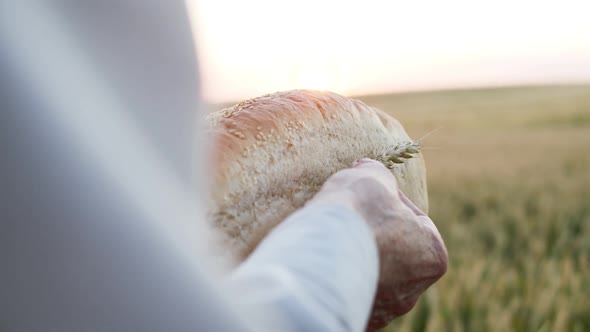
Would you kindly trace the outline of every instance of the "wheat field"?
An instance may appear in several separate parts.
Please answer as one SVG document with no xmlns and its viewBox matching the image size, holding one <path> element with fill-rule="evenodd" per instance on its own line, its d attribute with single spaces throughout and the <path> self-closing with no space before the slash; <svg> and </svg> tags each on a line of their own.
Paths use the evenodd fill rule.
<svg viewBox="0 0 590 332">
<path fill-rule="evenodd" d="M 384 109 L 401 121 L 414 139 L 418 138 L 436 128 L 440 128 L 423 142 L 423 154 L 427 163 L 431 216 L 446 242 L 450 259 L 448 273 L 422 297 L 412 312 L 394 321 L 385 331 L 590 331 L 590 85 L 518 87 L 412 93 L 361 97 L 367 104 Z"/>
<path fill-rule="evenodd" d="M 590 331 L 590 85 L 561 85 L 436 91 L 357 97 L 369 105 L 380 108 L 400 120 L 412 138 L 417 139 L 435 130 L 422 144 L 427 166 L 431 216 L 443 237 L 449 252 L 449 267 L 446 275 L 425 293 L 410 313 L 397 319 L 386 328 L 384 332 L 461 331 L 467 332 L 524 331 Z M 232 104 L 211 105 L 212 111 Z"/>
</svg>

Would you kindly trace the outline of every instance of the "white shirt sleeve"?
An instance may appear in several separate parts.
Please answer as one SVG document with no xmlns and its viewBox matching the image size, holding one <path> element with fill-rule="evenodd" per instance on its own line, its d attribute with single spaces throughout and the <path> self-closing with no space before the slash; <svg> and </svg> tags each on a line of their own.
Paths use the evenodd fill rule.
<svg viewBox="0 0 590 332">
<path fill-rule="evenodd" d="M 275 314 L 279 315 L 285 325 L 292 327 L 291 331 L 361 331 L 365 329 L 376 289 L 378 274 L 378 255 L 374 235 L 364 220 L 353 211 L 337 206 L 324 205 L 305 208 L 295 213 L 272 231 L 249 258 L 234 272 L 229 281 L 231 286 L 240 289 L 240 304 L 251 309 L 259 306 L 276 308 Z"/>
</svg>

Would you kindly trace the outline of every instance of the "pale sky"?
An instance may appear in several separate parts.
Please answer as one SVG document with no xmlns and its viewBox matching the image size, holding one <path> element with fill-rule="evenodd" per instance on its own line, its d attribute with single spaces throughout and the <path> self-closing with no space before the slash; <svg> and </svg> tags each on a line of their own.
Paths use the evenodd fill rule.
<svg viewBox="0 0 590 332">
<path fill-rule="evenodd" d="M 414 1 L 278 0 L 189 0 L 189 7 L 193 17 L 205 99 L 210 102 L 236 101 L 276 91 L 300 88 L 324 89 L 347 95 L 413 90 L 509 84 L 580 82 L 590 82 L 590 0 L 537 1 L 523 0 L 470 1 L 464 0 Z"/>
</svg>

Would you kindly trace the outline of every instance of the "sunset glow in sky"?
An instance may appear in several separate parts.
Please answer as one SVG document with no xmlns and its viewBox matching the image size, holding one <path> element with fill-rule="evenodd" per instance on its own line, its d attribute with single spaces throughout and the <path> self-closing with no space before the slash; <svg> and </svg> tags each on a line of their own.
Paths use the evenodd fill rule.
<svg viewBox="0 0 590 332">
<path fill-rule="evenodd" d="M 544 1 L 540 0 L 452 1 L 391 1 L 299 0 L 295 1 L 261 0 L 240 1 L 232 0 L 188 0 L 196 36 L 205 99 L 211 102 L 233 101 L 281 90 L 300 88 L 325 89 L 348 95 L 424 89 L 513 84 L 572 82 L 590 82 L 590 2 L 583 0 Z"/>
</svg>

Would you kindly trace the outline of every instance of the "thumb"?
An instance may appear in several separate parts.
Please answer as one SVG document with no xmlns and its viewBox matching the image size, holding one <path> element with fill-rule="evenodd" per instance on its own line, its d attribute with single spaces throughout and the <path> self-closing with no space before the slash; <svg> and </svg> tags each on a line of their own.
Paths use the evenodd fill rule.
<svg viewBox="0 0 590 332">
<path fill-rule="evenodd" d="M 352 168 L 356 168 L 371 165 L 381 165 L 381 163 L 375 160 L 367 158 L 361 158 L 363 159 L 359 159 L 352 162 Z"/>
</svg>

